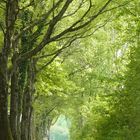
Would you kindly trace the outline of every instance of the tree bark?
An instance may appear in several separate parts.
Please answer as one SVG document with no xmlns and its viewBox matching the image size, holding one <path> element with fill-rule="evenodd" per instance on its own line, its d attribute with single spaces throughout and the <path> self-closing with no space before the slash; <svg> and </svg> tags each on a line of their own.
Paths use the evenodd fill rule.
<svg viewBox="0 0 140 140">
<path fill-rule="evenodd" d="M 7 71 L 7 59 L 4 55 L 3 57 L 3 54 L 0 54 L 0 140 L 12 140 L 12 138 L 10 128 L 8 117 L 8 86 Z"/>
<path fill-rule="evenodd" d="M 10 127 L 8 115 L 8 86 L 9 82 L 8 77 L 8 60 L 10 52 L 12 45 L 12 38 L 14 29 L 14 25 L 16 20 L 17 14 L 18 1 L 14 0 L 7 0 L 9 1 L 5 1 L 5 27 L 4 40 L 3 45 L 4 43 L 2 50 L 0 54 L 0 140 L 12 140 L 11 130 Z"/>
<path fill-rule="evenodd" d="M 28 71 L 27 83 L 25 88 L 25 92 L 23 96 L 23 102 L 22 115 L 21 130 L 21 140 L 31 140 L 31 136 L 32 132 L 31 133 L 32 119 L 32 111 L 33 113 L 32 101 L 34 90 L 34 65 L 32 60 L 31 62 L 28 66 L 28 70 L 27 73 Z"/>
<path fill-rule="evenodd" d="M 17 127 L 19 124 L 17 124 L 18 108 L 18 91 L 19 93 L 18 84 L 18 67 L 16 63 L 16 55 L 15 53 L 12 60 L 13 66 L 13 73 L 11 77 L 11 93 L 10 108 L 10 125 L 13 137 L 14 140 L 18 140 L 18 136 Z"/>
</svg>

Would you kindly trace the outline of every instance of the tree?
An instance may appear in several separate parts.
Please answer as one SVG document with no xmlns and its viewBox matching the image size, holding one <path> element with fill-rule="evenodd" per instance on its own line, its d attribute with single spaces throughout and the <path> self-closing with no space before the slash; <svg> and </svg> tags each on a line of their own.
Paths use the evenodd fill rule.
<svg viewBox="0 0 140 140">
<path fill-rule="evenodd" d="M 43 8 L 42 4 L 48 1 L 38 1 L 40 0 L 32 1 L 22 1 L 10 0 L 4 1 L 2 0 L 0 4 L 2 13 L 1 18 L 4 20 L 0 22 L 1 32 L 3 40 L 0 55 L 0 136 L 1 140 L 12 140 L 12 136 L 14 140 L 21 139 L 17 135 L 16 131 L 19 131 L 18 125 L 16 125 L 16 120 L 19 124 L 19 117 L 22 113 L 22 120 L 27 110 L 21 113 L 21 106 L 23 106 L 23 111 L 25 106 L 29 107 L 32 99 L 32 95 L 34 82 L 33 76 L 34 72 L 32 65 L 34 61 L 33 57 L 35 57 L 40 53 L 44 53 L 46 48 L 50 46 L 49 44 L 58 41 L 60 44 L 62 40 L 70 42 L 74 39 L 78 38 L 87 33 L 91 30 L 92 26 L 92 22 L 99 16 L 115 8 L 107 9 L 108 5 L 113 1 L 109 0 L 101 3 L 95 2 L 96 8 L 94 6 L 92 0 L 86 1 L 86 2 L 82 0 L 80 4 L 73 0 L 68 0 L 66 1 L 60 0 L 44 4 L 48 8 L 46 9 L 40 10 L 40 5 L 42 9 Z M 11 98 L 10 124 L 9 125 L 8 110 L 8 97 L 9 93 Z M 17 95 L 22 95 L 25 102 L 24 96 L 26 95 L 30 96 L 30 101 L 25 103 L 21 104 L 22 97 Z M 23 38 L 29 36 L 31 40 L 27 44 L 26 44 L 28 49 L 22 48 L 26 46 L 21 41 L 27 41 L 27 38 Z M 20 89 L 21 87 L 19 84 L 18 79 L 22 79 L 25 83 L 22 89 Z M 60 25 L 68 20 L 70 24 L 65 24 L 65 28 L 60 26 Z M 58 51 L 55 56 L 48 64 L 53 61 L 53 59 L 62 51 Z M 27 22 L 22 17 L 22 15 L 27 16 Z M 28 66 L 22 72 L 23 65 Z M 71 6 L 76 4 L 79 5 L 78 8 Z M 25 23 L 25 26 L 21 26 L 21 22 Z M 29 139 L 25 135 L 24 140 Z M 25 74 L 23 79 L 20 77 Z M 26 64 L 22 63 L 27 60 Z M 18 93 L 19 89 L 22 94 Z M 28 83 L 31 85 L 28 88 Z M 20 102 L 17 105 L 16 101 Z M 25 82 L 26 76 L 28 78 Z M 94 15 L 90 14 L 94 12 Z M 12 129 L 12 135 L 10 134 Z M 65 38 L 69 38 L 65 40 Z M 35 43 L 34 45 L 33 40 Z"/>
</svg>

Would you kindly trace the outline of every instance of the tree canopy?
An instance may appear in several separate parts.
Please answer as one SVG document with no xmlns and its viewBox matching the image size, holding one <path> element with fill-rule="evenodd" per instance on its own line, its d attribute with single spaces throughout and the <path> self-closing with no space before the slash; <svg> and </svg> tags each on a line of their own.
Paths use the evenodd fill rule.
<svg viewBox="0 0 140 140">
<path fill-rule="evenodd" d="M 140 88 L 139 84 L 140 78 L 140 51 L 139 47 L 140 41 L 140 2 L 136 0 L 61 0 L 0 0 L 0 140 L 44 140 L 44 138 L 48 140 L 59 140 L 63 139 L 78 140 L 140 140 Z"/>
</svg>

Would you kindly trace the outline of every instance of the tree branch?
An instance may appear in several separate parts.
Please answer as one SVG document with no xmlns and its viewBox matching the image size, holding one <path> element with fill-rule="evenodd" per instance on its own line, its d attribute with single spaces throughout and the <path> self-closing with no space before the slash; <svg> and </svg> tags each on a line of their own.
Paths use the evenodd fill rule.
<svg viewBox="0 0 140 140">
<path fill-rule="evenodd" d="M 59 13 L 51 22 L 46 34 L 45 35 L 43 39 L 37 47 L 36 47 L 32 50 L 26 53 L 21 56 L 20 55 L 20 59 L 27 59 L 35 55 L 45 47 L 45 45 L 49 44 L 49 43 L 54 41 L 61 37 L 70 32 L 74 32 L 80 30 L 82 28 L 83 28 L 88 25 L 100 15 L 109 4 L 112 0 L 108 0 L 102 8 L 93 16 L 92 16 L 90 20 L 81 25 L 77 27 L 75 27 L 79 22 L 80 21 L 84 18 L 87 13 L 88 13 L 91 6 L 91 2 L 89 8 L 82 17 L 71 26 L 66 29 L 59 34 L 51 38 L 50 37 L 53 31 L 54 27 L 59 20 L 60 20 L 67 9 L 69 5 L 72 1 L 73 0 L 67 0 L 67 1 Z"/>
<path fill-rule="evenodd" d="M 21 31 L 15 38 L 15 40 L 19 39 L 23 33 L 29 30 L 35 26 L 43 22 L 45 21 L 43 20 L 46 20 L 53 11 L 63 2 L 63 0 L 59 0 L 48 12 L 43 15 L 42 14 L 42 18 L 35 21 L 28 26 L 21 30 Z"/>
<path fill-rule="evenodd" d="M 78 11 L 82 6 L 84 4 L 84 0 L 82 0 L 77 9 L 73 12 L 69 14 L 62 17 L 62 19 L 73 15 L 78 12 Z"/>
<path fill-rule="evenodd" d="M 64 44 L 62 48 L 51 54 L 51 55 L 55 55 L 49 60 L 51 61 L 49 61 L 38 70 L 37 73 L 40 72 L 50 64 L 57 58 L 55 57 L 57 57 L 61 54 L 63 50 L 71 46 L 71 44 L 78 38 L 76 38 L 72 39 L 69 43 L 69 41 Z M 37 59 L 41 59 L 47 57 L 47 55 L 44 55 L 39 58 Z"/>
<path fill-rule="evenodd" d="M 24 7 L 23 8 L 19 8 L 20 11 L 24 10 L 29 7 L 33 5 L 34 4 L 34 0 L 31 1 L 31 2 Z"/>
</svg>

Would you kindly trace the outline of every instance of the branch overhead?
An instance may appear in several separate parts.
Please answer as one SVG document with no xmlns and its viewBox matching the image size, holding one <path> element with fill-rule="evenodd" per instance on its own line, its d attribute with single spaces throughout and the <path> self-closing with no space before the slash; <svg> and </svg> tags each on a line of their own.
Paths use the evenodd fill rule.
<svg viewBox="0 0 140 140">
<path fill-rule="evenodd" d="M 98 11 L 98 12 L 91 17 L 90 18 L 89 20 L 83 23 L 83 18 L 85 18 L 92 8 L 92 4 L 91 0 L 89 2 L 89 7 L 85 12 L 81 18 L 75 21 L 72 25 L 68 27 L 58 34 L 54 36 L 52 36 L 52 34 L 55 28 L 55 26 L 63 17 L 63 16 L 66 12 L 68 8 L 73 1 L 74 0 L 67 0 L 59 12 L 50 22 L 47 29 L 46 33 L 45 33 L 43 38 L 39 44 L 40 45 L 38 45 L 32 50 L 26 53 L 19 57 L 21 58 L 18 59 L 27 59 L 35 55 L 39 52 L 47 45 L 52 42 L 57 40 L 58 39 L 59 39 L 69 33 L 70 34 L 71 34 L 85 28 L 86 27 L 91 23 L 99 16 L 105 12 L 105 10 L 107 7 L 112 1 L 113 0 L 108 0 Z M 62 2 L 63 1 L 59 0 L 58 2 Z M 50 12 L 49 13 L 50 15 Z"/>
</svg>

